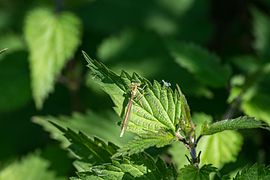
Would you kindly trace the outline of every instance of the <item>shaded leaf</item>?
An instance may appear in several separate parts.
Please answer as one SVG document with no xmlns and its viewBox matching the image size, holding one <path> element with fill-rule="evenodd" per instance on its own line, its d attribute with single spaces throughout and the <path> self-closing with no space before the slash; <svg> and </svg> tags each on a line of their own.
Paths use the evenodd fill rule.
<svg viewBox="0 0 270 180">
<path fill-rule="evenodd" d="M 62 132 L 49 122 L 52 122 L 64 128 L 72 129 L 77 132 L 80 131 L 84 133 L 89 136 L 97 136 L 106 141 L 109 141 L 119 146 L 121 146 L 127 142 L 131 137 L 130 135 L 120 138 L 119 135 L 120 130 L 116 123 L 121 120 L 112 112 L 105 112 L 101 115 L 95 113 L 91 111 L 87 111 L 86 114 L 77 113 L 73 113 L 71 117 L 67 116 L 53 117 L 49 116 L 45 117 L 34 117 L 33 120 L 36 123 L 42 126 L 47 131 L 51 134 L 51 137 L 58 140 L 62 142 L 62 146 L 65 147 L 69 145 L 69 143 L 66 138 L 63 137 Z"/>
<path fill-rule="evenodd" d="M 220 59 L 215 55 L 210 53 L 202 48 L 192 44 L 187 44 L 175 42 L 168 42 L 168 46 L 172 56 L 173 56 L 176 62 L 181 66 L 185 68 L 193 74 L 198 81 L 206 85 L 214 87 L 220 87 L 225 86 L 228 81 L 230 74 L 230 70 L 228 66 L 224 66 L 220 63 Z"/>
<path fill-rule="evenodd" d="M 190 165 L 186 165 L 184 168 L 180 169 L 180 171 L 179 175 L 177 179 L 182 180 L 208 180 L 211 178 L 209 177 L 210 173 L 216 172 L 217 170 L 216 168 L 209 164 L 207 165 L 205 165 L 200 168 L 198 168 L 194 166 Z"/>
<path fill-rule="evenodd" d="M 25 22 L 24 33 L 30 52 L 30 63 L 32 86 L 33 95 L 37 108 L 41 108 L 44 101 L 47 97 L 49 93 L 53 91 L 56 78 L 60 73 L 65 64 L 74 54 L 80 42 L 80 30 L 81 22 L 76 16 L 71 13 L 67 12 L 61 12 L 60 14 L 56 14 L 48 9 L 37 9 L 30 12 L 27 16 Z"/>
</svg>

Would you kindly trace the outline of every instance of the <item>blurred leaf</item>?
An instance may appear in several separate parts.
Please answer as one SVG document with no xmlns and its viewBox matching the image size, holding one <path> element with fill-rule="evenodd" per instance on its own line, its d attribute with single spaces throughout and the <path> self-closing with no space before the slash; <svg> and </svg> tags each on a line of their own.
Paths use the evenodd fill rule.
<svg viewBox="0 0 270 180">
<path fill-rule="evenodd" d="M 168 51 L 163 42 L 164 40 L 154 33 L 145 31 L 131 30 L 129 29 L 105 39 L 103 41 L 98 48 L 98 56 L 102 61 L 106 61 L 115 72 L 120 73 L 122 69 L 129 73 L 136 72 L 141 75 L 150 78 L 160 79 L 160 81 L 165 78 L 170 80 L 171 83 L 178 83 L 180 80 L 183 91 L 194 96 L 199 96 L 212 97 L 212 92 L 194 78 L 194 76 L 185 69 L 176 65 L 176 64 L 173 60 L 168 53 Z M 168 68 L 163 68 L 166 66 Z"/>
<path fill-rule="evenodd" d="M 204 164 L 212 164 L 216 167 L 220 168 L 225 164 L 229 162 L 233 162 L 235 161 L 243 143 L 243 139 L 241 135 L 238 132 L 234 131 L 222 131 L 224 132 L 217 133 L 210 136 L 205 136 L 199 141 L 197 151 L 202 151 L 201 156 L 201 163 Z"/>
<path fill-rule="evenodd" d="M 270 51 L 270 18 L 265 14 L 261 12 L 257 9 L 253 8 L 252 10 L 253 20 L 253 31 L 255 38 L 255 40 L 253 46 L 257 51 L 258 54 L 269 58 L 270 56 L 269 49 Z"/>
<path fill-rule="evenodd" d="M 80 42 L 80 31 L 81 23 L 79 19 L 74 15 L 68 12 L 62 12 L 59 14 L 55 14 L 51 11 L 46 9 L 37 9 L 30 12 L 26 17 L 24 30 L 26 41 L 28 45 L 30 52 L 30 61 L 31 75 L 33 96 L 36 104 L 37 108 L 41 108 L 44 101 L 47 97 L 49 93 L 53 91 L 56 78 L 60 73 L 65 64 L 74 54 Z"/>
<path fill-rule="evenodd" d="M 1 94 L 0 99 L 0 112 L 5 112 L 17 109 L 22 107 L 26 105 L 31 99 L 30 81 L 26 54 L 22 52 L 16 52 L 14 53 L 5 55 L 5 56 L 0 62 L 0 83 L 1 81 L 0 90 Z"/>
<path fill-rule="evenodd" d="M 233 119 L 228 119 L 220 121 L 218 121 L 214 123 L 204 127 L 204 128 L 201 135 L 209 135 L 213 134 L 227 130 L 247 129 L 254 128 L 260 128 L 269 129 L 269 127 L 265 124 L 260 121 L 256 120 L 253 118 L 245 116 L 241 117 L 240 117 Z"/>
<path fill-rule="evenodd" d="M 180 16 L 184 14 L 191 8 L 192 8 L 192 6 L 195 0 L 158 0 L 158 3 L 163 7 L 173 14 L 177 16 Z"/>
<path fill-rule="evenodd" d="M 241 105 L 241 107 L 243 110 L 247 115 L 256 117 L 258 119 L 262 120 L 266 122 L 270 125 L 270 98 L 268 94 L 260 93 L 261 92 L 256 92 L 256 94 L 249 100 L 243 101 Z"/>
<path fill-rule="evenodd" d="M 143 87 L 145 85 L 144 93 L 138 90 L 137 95 L 142 97 L 133 99 L 133 105 L 130 116 L 127 130 L 136 134 L 141 138 L 146 139 L 153 139 L 154 136 L 156 141 L 152 141 L 151 147 L 155 145 L 160 147 L 170 143 L 176 139 L 175 135 L 176 127 L 181 119 L 187 127 L 190 119 L 182 119 L 182 114 L 181 110 L 187 109 L 187 104 L 185 103 L 184 96 L 179 94 L 179 91 L 173 91 L 171 88 L 161 85 L 156 81 L 152 84 L 147 80 L 134 73 L 132 77 L 123 71 L 120 76 L 117 75 L 110 70 L 104 65 L 97 61 L 90 59 L 87 54 L 83 53 L 89 64 L 90 72 L 93 78 L 98 82 L 105 92 L 109 94 L 116 106 L 115 109 L 120 116 L 124 114 L 125 110 L 125 106 L 128 95 L 131 83 L 132 82 L 140 82 Z M 141 141 L 141 143 L 137 146 L 144 150 L 143 146 L 145 141 Z M 127 146 L 129 154 L 134 153 L 132 149 Z M 157 136 L 157 134 L 162 134 L 162 136 Z M 150 147 L 148 146 L 144 148 Z"/>
<path fill-rule="evenodd" d="M 249 167 L 247 166 L 241 170 L 241 171 L 237 173 L 236 178 L 235 176 L 234 180 L 266 180 L 270 179 L 270 168 L 268 165 L 267 167 L 261 164 L 255 164 Z"/>
<path fill-rule="evenodd" d="M 120 130 L 118 125 L 117 127 L 117 122 L 121 120 L 112 112 L 105 113 L 104 111 L 102 115 L 100 115 L 88 110 L 86 114 L 77 113 L 73 113 L 71 117 L 66 116 L 54 117 L 49 116 L 47 117 L 34 117 L 33 120 L 36 123 L 42 126 L 47 131 L 51 134 L 52 138 L 56 139 L 62 142 L 63 147 L 66 147 L 70 143 L 62 136 L 62 132 L 50 123 L 50 121 L 62 127 L 72 129 L 77 132 L 80 131 L 84 133 L 89 136 L 97 136 L 103 140 L 112 142 L 117 145 L 121 146 L 127 142 L 130 138 L 130 136 L 126 136 L 122 138 L 119 137 Z"/>
<path fill-rule="evenodd" d="M 180 180 L 208 180 L 210 179 L 209 174 L 217 171 L 216 168 L 209 164 L 207 165 L 205 165 L 200 168 L 198 168 L 194 166 L 190 165 L 186 165 L 184 168 L 180 169 L 180 171 L 179 175 L 177 179 Z"/>
<path fill-rule="evenodd" d="M 0 179 L 11 180 L 59 180 L 63 180 L 66 178 L 62 178 L 56 177 L 55 173 L 49 169 L 50 164 L 47 160 L 43 159 L 36 154 L 32 154 L 25 157 L 20 161 L 14 162 L 0 170 Z"/>
<path fill-rule="evenodd" d="M 228 79 L 230 75 L 230 67 L 221 65 L 220 60 L 218 57 L 213 54 L 212 54 L 198 46 L 192 44 L 188 44 L 173 42 L 169 42 L 168 45 L 170 51 L 176 62 L 181 66 L 185 68 L 189 71 L 194 74 L 195 78 L 202 83 L 209 86 L 214 87 L 220 87 L 225 86 L 228 81 Z"/>
<path fill-rule="evenodd" d="M 176 166 L 178 170 L 178 171 L 186 165 L 190 164 L 185 155 L 189 155 L 189 151 L 188 150 L 184 145 L 184 144 L 180 142 L 176 142 L 174 143 L 173 143 L 171 147 L 168 150 L 168 151 L 172 157 L 172 160 Z"/>
</svg>

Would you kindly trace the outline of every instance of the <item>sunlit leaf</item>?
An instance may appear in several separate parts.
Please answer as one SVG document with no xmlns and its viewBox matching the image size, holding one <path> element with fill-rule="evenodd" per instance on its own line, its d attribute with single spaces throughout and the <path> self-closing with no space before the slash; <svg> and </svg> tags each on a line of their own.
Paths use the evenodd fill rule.
<svg viewBox="0 0 270 180">
<path fill-rule="evenodd" d="M 116 106 L 115 109 L 120 116 L 125 113 L 125 107 L 130 96 L 130 86 L 132 82 L 140 82 L 142 88 L 144 85 L 144 90 L 135 91 L 140 98 L 135 98 L 132 102 L 133 105 L 131 111 L 127 130 L 136 134 L 142 139 L 146 139 L 141 141 L 136 141 L 138 147 L 142 150 L 149 147 L 145 141 L 152 139 L 151 146 L 155 145 L 159 147 L 169 144 L 175 140 L 176 140 L 175 134 L 177 124 L 182 120 L 184 125 L 189 125 L 190 121 L 189 109 L 184 96 L 178 91 L 174 91 L 169 87 L 162 85 L 155 81 L 152 83 L 136 74 L 134 73 L 132 77 L 123 71 L 120 76 L 119 76 L 107 68 L 106 66 L 99 62 L 91 59 L 84 52 L 84 55 L 89 64 L 90 72 L 92 76 L 100 85 L 104 91 L 110 95 Z M 133 153 L 132 147 L 128 147 L 129 154 Z M 185 111 L 184 116 L 182 115 L 182 111 Z M 158 136 L 159 133 L 163 136 Z M 139 150 L 135 148 L 136 152 Z M 147 145 L 144 149 L 144 145 Z"/>
<path fill-rule="evenodd" d="M 201 163 L 204 164 L 212 164 L 216 167 L 217 167 L 221 168 L 224 164 L 235 161 L 243 143 L 243 139 L 241 135 L 238 132 L 234 131 L 222 131 L 224 132 L 217 133 L 209 136 L 205 136 L 199 141 L 197 151 L 201 151 Z"/>
<path fill-rule="evenodd" d="M 30 51 L 30 63 L 32 86 L 33 95 L 37 108 L 41 108 L 44 101 L 47 97 L 49 93 L 53 91 L 55 81 L 57 77 L 60 73 L 65 64 L 74 54 L 80 42 L 80 32 L 81 22 L 76 16 L 71 13 L 67 12 L 62 12 L 57 14 L 47 9 L 37 9 L 30 12 L 27 16 L 25 22 L 24 33 L 26 41 Z"/>
</svg>

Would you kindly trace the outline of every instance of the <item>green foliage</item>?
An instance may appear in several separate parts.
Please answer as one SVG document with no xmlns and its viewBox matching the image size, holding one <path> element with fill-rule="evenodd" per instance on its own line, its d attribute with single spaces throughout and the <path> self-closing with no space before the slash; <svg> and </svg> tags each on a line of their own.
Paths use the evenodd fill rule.
<svg viewBox="0 0 270 180">
<path fill-rule="evenodd" d="M 212 54 L 198 46 L 192 44 L 188 44 L 173 42 L 169 42 L 168 45 L 171 53 L 177 63 L 181 66 L 185 68 L 194 75 L 197 80 L 202 83 L 209 86 L 214 87 L 220 87 L 224 86 L 227 82 L 230 75 L 230 67 L 221 65 L 220 60 L 217 56 Z"/>
<path fill-rule="evenodd" d="M 24 30 L 26 42 L 27 42 L 30 52 L 30 62 L 31 76 L 33 96 L 36 104 L 37 108 L 41 108 L 44 101 L 47 97 L 49 93 L 53 91 L 55 82 L 57 77 L 60 73 L 65 64 L 74 54 L 80 42 L 80 36 L 81 32 L 80 28 L 81 24 L 80 20 L 74 15 L 68 12 L 63 12 L 56 14 L 50 10 L 46 9 L 37 9 L 30 12 L 26 17 Z"/>
<path fill-rule="evenodd" d="M 116 116 L 113 112 L 103 113 L 103 115 L 98 114 L 88 110 L 86 114 L 78 113 L 73 113 L 72 117 L 66 116 L 54 117 L 50 116 L 44 117 L 34 117 L 33 120 L 36 123 L 40 125 L 47 131 L 50 133 L 51 137 L 61 142 L 63 147 L 68 147 L 69 143 L 66 138 L 62 137 L 62 132 L 49 122 L 52 122 L 62 127 L 72 129 L 77 132 L 80 131 L 84 133 L 89 136 L 97 136 L 102 139 L 112 142 L 117 145 L 121 146 L 127 142 L 130 138 L 130 135 L 122 138 L 119 137 L 119 126 L 117 126 L 117 122 L 121 120 Z"/>
<path fill-rule="evenodd" d="M 180 169 L 180 171 L 178 179 L 181 180 L 185 180 L 189 179 L 196 180 L 208 180 L 211 178 L 209 177 L 210 173 L 216 172 L 216 168 L 211 165 L 207 164 L 209 165 L 205 165 L 200 168 L 195 167 L 191 165 L 186 165 L 184 168 Z"/>
<path fill-rule="evenodd" d="M 50 165 L 49 161 L 42 158 L 39 155 L 35 154 L 30 154 L 23 158 L 22 160 L 13 162 L 2 169 L 0 171 L 0 179 L 13 180 L 26 180 L 24 179 L 31 180 L 37 180 L 35 179 L 44 180 L 63 180 L 66 178 L 61 178 L 56 176 L 55 172 L 54 172 L 48 169 Z"/>
<path fill-rule="evenodd" d="M 88 137 L 82 133 L 75 133 L 73 130 L 64 128 L 55 124 L 54 124 L 59 130 L 63 132 L 65 137 L 67 138 L 71 145 L 68 148 L 75 156 L 77 160 L 75 163 L 75 167 L 77 168 L 78 172 L 77 174 L 80 179 L 96 178 L 103 179 L 121 179 L 126 177 L 130 179 L 134 178 L 147 179 L 172 179 L 176 174 L 175 169 L 171 166 L 166 165 L 160 158 L 156 161 L 151 157 L 144 153 L 137 154 L 130 157 L 124 158 L 117 158 L 111 159 L 112 155 L 115 154 L 118 147 L 111 143 L 106 144 L 101 140 L 96 137 L 92 139 Z"/>
<path fill-rule="evenodd" d="M 255 164 L 249 167 L 247 166 L 241 170 L 241 171 L 237 173 L 236 178 L 235 176 L 234 180 L 251 180 L 255 179 L 260 180 L 266 180 L 270 178 L 270 168 L 268 165 L 267 167 L 261 164 Z"/>
<path fill-rule="evenodd" d="M 269 130 L 269 127 L 265 124 L 250 117 L 247 117 L 243 116 L 245 117 L 240 117 L 233 119 L 229 119 L 216 122 L 209 125 L 206 125 L 203 129 L 201 135 L 209 135 L 213 134 L 227 130 L 247 129 L 252 128 L 264 128 Z"/>
<path fill-rule="evenodd" d="M 198 143 L 197 148 L 197 152 L 201 151 L 201 155 L 200 158 L 201 164 L 211 164 L 216 167 L 221 168 L 225 164 L 230 162 L 234 162 L 241 149 L 243 143 L 243 139 L 241 135 L 235 131 L 224 131 L 208 136 L 203 136 Z M 185 146 L 179 142 L 173 144 L 169 151 L 174 161 L 179 169 L 185 165 L 189 164 L 185 156 L 189 154 L 189 153 Z M 191 117 L 196 125 L 196 135 L 199 136 L 202 130 L 206 123 L 211 123 L 212 117 L 203 113 L 196 113 Z"/>
</svg>

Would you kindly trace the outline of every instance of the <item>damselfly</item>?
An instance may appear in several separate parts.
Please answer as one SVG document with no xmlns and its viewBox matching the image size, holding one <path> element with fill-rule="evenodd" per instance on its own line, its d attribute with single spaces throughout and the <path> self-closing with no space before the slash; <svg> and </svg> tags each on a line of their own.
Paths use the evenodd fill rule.
<svg viewBox="0 0 270 180">
<path fill-rule="evenodd" d="M 128 100 L 127 110 L 125 114 L 124 119 L 121 126 L 121 130 L 120 137 L 122 137 L 126 129 L 128 124 L 129 118 L 131 111 L 132 106 L 132 102 L 134 99 L 136 95 L 141 84 L 140 83 L 132 82 L 130 88 L 131 88 L 129 102 Z"/>
</svg>

